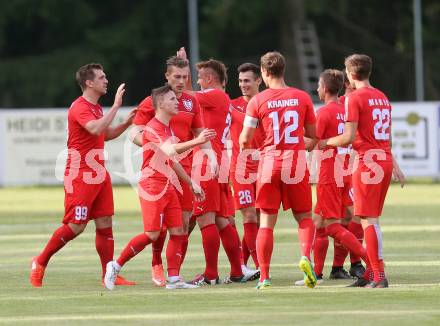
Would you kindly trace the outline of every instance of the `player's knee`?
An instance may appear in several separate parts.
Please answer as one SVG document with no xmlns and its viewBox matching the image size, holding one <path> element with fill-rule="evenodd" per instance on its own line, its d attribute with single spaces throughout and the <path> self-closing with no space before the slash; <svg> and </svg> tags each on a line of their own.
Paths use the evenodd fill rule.
<svg viewBox="0 0 440 326">
<path fill-rule="evenodd" d="M 159 238 L 160 232 L 161 231 L 155 231 L 153 232 L 145 232 L 146 235 L 150 238 L 152 242 L 154 242 Z"/>
<path fill-rule="evenodd" d="M 69 226 L 70 228 L 76 236 L 82 233 L 85 229 L 87 224 L 79 224 L 69 223 Z"/>
</svg>

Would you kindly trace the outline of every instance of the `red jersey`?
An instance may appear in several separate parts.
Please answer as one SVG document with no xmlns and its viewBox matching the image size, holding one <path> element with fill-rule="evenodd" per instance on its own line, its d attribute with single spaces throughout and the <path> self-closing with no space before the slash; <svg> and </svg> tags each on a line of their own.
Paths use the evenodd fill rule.
<svg viewBox="0 0 440 326">
<path fill-rule="evenodd" d="M 316 120 L 316 135 L 318 139 L 327 139 L 338 135 L 344 133 L 345 117 L 345 109 L 343 104 L 334 102 L 330 102 L 317 111 Z M 349 163 L 349 148 L 339 148 L 333 149 L 332 156 L 321 161 L 319 179 L 319 183 L 324 184 L 333 183 L 337 182 L 334 174 L 335 170 L 335 161 L 340 160 L 340 167 L 346 169 Z M 326 151 L 333 148 L 327 147 L 323 150 Z M 350 178 L 349 176 L 345 176 L 344 179 Z"/>
<path fill-rule="evenodd" d="M 295 153 L 305 149 L 304 140 L 304 124 L 315 124 L 315 116 L 312 102 L 310 96 L 305 92 L 295 88 L 290 87 L 281 89 L 267 89 L 256 95 L 250 101 L 247 107 L 245 124 L 255 128 L 259 123 L 265 138 L 261 148 L 262 155 L 266 155 L 274 150 L 280 150 L 282 151 L 291 150 Z M 275 162 L 274 169 L 280 169 L 283 157 L 275 154 L 274 158 Z M 305 152 L 303 158 L 305 161 Z"/>
<path fill-rule="evenodd" d="M 230 98 L 224 91 L 217 89 L 209 89 L 196 92 L 196 97 L 199 102 L 205 127 L 210 129 L 214 129 L 217 133 L 216 137 L 210 140 L 213 149 L 217 156 L 218 163 L 220 164 L 221 160 L 222 152 L 225 148 L 229 133 L 231 122 Z"/>
<path fill-rule="evenodd" d="M 203 124 L 201 116 L 199 104 L 196 98 L 186 93 L 182 93 L 181 97 L 178 100 L 178 114 L 171 119 L 170 123 L 170 127 L 173 131 L 175 136 L 179 139 L 179 142 L 185 142 L 193 139 L 192 129 L 203 128 Z M 146 125 L 155 115 L 151 96 L 148 96 L 139 104 L 137 112 L 132 124 L 139 125 Z M 190 156 L 186 156 L 179 162 L 186 168 L 190 168 L 191 164 Z"/>
<path fill-rule="evenodd" d="M 87 160 L 96 160 L 97 163 L 104 166 L 103 154 L 104 146 L 104 133 L 97 136 L 90 133 L 85 129 L 85 125 L 90 121 L 100 119 L 103 115 L 102 106 L 98 104 L 93 104 L 87 101 L 84 97 L 79 96 L 72 104 L 68 111 L 68 133 L 67 146 L 69 150 L 76 150 L 80 155 L 79 168 L 82 169 L 93 170 L 87 163 L 85 158 L 90 151 L 95 151 L 95 154 L 91 155 Z M 77 166 L 76 157 L 78 156 L 69 153 L 66 164 L 66 173 L 72 167 L 71 165 Z M 72 163 L 72 158 L 76 162 Z"/>
<path fill-rule="evenodd" d="M 142 180 L 153 181 L 155 185 L 161 186 L 166 184 L 170 175 L 170 158 L 158 148 L 166 141 L 174 136 L 170 127 L 164 124 L 154 117 L 146 124 L 142 134 L 142 145 L 151 144 L 144 148 L 143 154 L 142 175 Z"/>
<path fill-rule="evenodd" d="M 358 124 L 356 136 L 352 147 L 357 151 L 360 158 L 362 158 L 366 151 L 374 149 L 375 150 L 379 149 L 385 152 L 387 161 L 392 159 L 390 138 L 391 132 L 391 105 L 385 95 L 380 91 L 372 87 L 363 87 L 354 91 L 345 99 L 345 107 L 347 118 L 346 122 L 357 122 Z"/>
<path fill-rule="evenodd" d="M 248 104 L 243 95 L 231 101 L 232 109 L 231 114 L 232 118 L 230 130 L 230 137 L 232 141 L 232 152 L 230 172 L 235 172 L 236 165 L 238 156 L 240 152 L 239 143 L 239 137 L 243 128 L 243 124 L 246 113 L 246 109 Z M 254 136 L 252 140 L 252 149 L 258 149 L 263 143 L 264 139 L 264 135 L 261 128 L 257 128 L 255 131 Z M 259 162 L 257 160 L 253 161 L 251 157 L 247 157 L 247 161 L 246 168 L 247 171 L 255 172 L 258 170 L 258 166 Z"/>
</svg>

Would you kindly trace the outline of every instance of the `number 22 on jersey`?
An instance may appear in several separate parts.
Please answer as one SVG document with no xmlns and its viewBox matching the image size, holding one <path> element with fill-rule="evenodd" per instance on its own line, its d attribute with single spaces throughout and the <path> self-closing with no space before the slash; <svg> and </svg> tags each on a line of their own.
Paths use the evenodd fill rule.
<svg viewBox="0 0 440 326">
<path fill-rule="evenodd" d="M 299 120 L 298 111 L 286 111 L 282 113 L 280 119 L 278 113 L 279 112 L 274 111 L 269 114 L 269 116 L 272 120 L 273 129 L 274 135 L 274 144 L 277 145 L 280 143 L 282 136 L 285 144 L 294 144 L 299 143 L 299 137 L 291 135 L 298 129 Z M 283 130 L 283 135 L 280 135 L 280 130 Z M 283 126 L 280 125 L 283 124 Z"/>
<path fill-rule="evenodd" d="M 376 140 L 389 140 L 390 138 L 390 118 L 391 118 L 389 109 L 385 108 L 384 109 L 374 108 L 372 112 L 372 117 L 375 122 L 376 120 L 376 122 L 374 126 L 374 136 Z"/>
</svg>

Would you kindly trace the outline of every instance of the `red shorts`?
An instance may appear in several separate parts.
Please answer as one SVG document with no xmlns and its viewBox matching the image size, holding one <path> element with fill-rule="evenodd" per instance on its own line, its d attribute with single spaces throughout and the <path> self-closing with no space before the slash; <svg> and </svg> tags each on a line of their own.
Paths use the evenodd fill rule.
<svg viewBox="0 0 440 326">
<path fill-rule="evenodd" d="M 183 225 L 182 220 L 182 211 L 176 191 L 173 187 L 169 186 L 168 190 L 165 191 L 163 195 L 152 200 L 151 199 L 141 195 L 139 196 L 143 221 L 145 232 L 150 231 L 160 231 L 165 223 L 167 228 L 179 227 Z M 157 189 L 154 184 L 140 183 L 139 187 L 151 194 L 158 194 Z"/>
<path fill-rule="evenodd" d="M 242 184 L 236 181 L 235 178 L 232 178 L 232 184 L 234 195 L 234 199 L 235 209 L 237 210 L 253 206 L 254 208 L 255 204 L 256 186 L 256 182 L 249 184 Z"/>
<path fill-rule="evenodd" d="M 282 181 L 281 176 L 281 171 L 277 170 L 273 172 L 271 183 L 261 183 L 259 179 L 257 182 L 256 207 L 268 213 L 273 214 L 279 209 L 281 202 L 283 205 L 283 209 L 286 210 L 291 209 L 295 213 L 302 213 L 311 212 L 312 208 L 312 201 L 311 186 L 309 183 L 309 172 L 307 171 L 302 181 L 295 184 L 287 184 Z"/>
<path fill-rule="evenodd" d="M 77 178 L 72 181 L 73 192 L 68 192 L 65 186 L 64 188 L 65 194 L 65 200 L 64 204 L 65 208 L 65 214 L 62 222 L 65 224 L 71 223 L 76 224 L 86 224 L 91 219 L 110 216 L 114 216 L 114 208 L 112 187 L 111 180 L 109 173 L 107 171 L 105 180 L 101 183 L 97 184 L 88 184 L 83 181 L 82 173 L 80 172 Z"/>
<path fill-rule="evenodd" d="M 229 185 L 224 183 L 220 184 L 217 179 L 211 179 L 206 181 L 201 181 L 200 184 L 205 194 L 205 200 L 199 201 L 194 200 L 194 204 L 193 215 L 197 217 L 209 212 L 215 212 L 217 216 L 226 217 L 230 216 L 230 204 L 227 202 L 232 199 L 230 191 L 228 195 L 228 189 Z"/>
<path fill-rule="evenodd" d="M 185 182 L 179 180 L 180 183 L 182 187 L 183 193 L 180 193 L 176 188 L 176 192 L 181 206 L 182 211 L 188 211 L 192 212 L 193 208 L 193 193 L 189 185 Z"/>
<path fill-rule="evenodd" d="M 371 169 L 366 166 L 362 160 L 359 160 L 358 168 L 353 173 L 352 179 L 354 194 L 354 215 L 358 216 L 373 217 L 379 217 L 382 213 L 385 198 L 391 181 L 393 165 L 392 166 L 392 161 L 380 161 L 376 163 L 383 173 L 383 177 L 378 180 L 368 181 L 368 179 L 372 179 L 375 174 Z"/>
<path fill-rule="evenodd" d="M 314 212 L 320 215 L 325 219 L 331 218 L 335 218 L 340 219 L 345 217 L 345 211 L 347 206 L 351 206 L 352 202 L 350 198 L 349 193 L 351 190 L 351 184 L 348 184 L 344 187 L 338 187 L 336 183 L 322 184 L 318 183 L 316 187 L 317 201 Z"/>
</svg>

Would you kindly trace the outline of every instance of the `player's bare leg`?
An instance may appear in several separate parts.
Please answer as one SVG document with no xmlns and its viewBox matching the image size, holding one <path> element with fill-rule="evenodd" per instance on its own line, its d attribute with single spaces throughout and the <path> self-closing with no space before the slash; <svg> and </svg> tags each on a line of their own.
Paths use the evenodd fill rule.
<svg viewBox="0 0 440 326">
<path fill-rule="evenodd" d="M 81 224 L 67 223 L 69 224 L 64 224 L 55 231 L 43 250 L 40 254 L 32 259 L 31 264 L 30 279 L 30 283 L 35 287 L 42 287 L 45 269 L 51 257 L 63 247 L 70 241 L 83 232 L 86 227 L 86 223 Z"/>
</svg>

